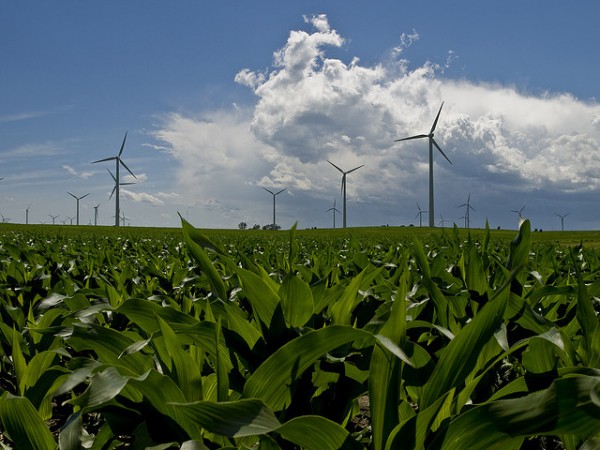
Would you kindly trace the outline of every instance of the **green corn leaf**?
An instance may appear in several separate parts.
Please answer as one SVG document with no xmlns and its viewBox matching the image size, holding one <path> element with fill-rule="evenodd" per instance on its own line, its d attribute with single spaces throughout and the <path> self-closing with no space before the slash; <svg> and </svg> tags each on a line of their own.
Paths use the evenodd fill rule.
<svg viewBox="0 0 600 450">
<path fill-rule="evenodd" d="M 273 413 L 261 400 L 253 399 L 243 399 L 235 401 L 215 403 L 206 401 L 187 403 L 169 403 L 170 407 L 180 416 L 191 422 L 197 423 L 209 432 L 228 437 L 241 437 L 265 434 L 277 429 L 281 425 Z"/>
<path fill-rule="evenodd" d="M 191 255 L 199 265 L 201 269 L 206 275 L 213 291 L 217 296 L 223 300 L 227 300 L 227 293 L 225 285 L 221 277 L 213 263 L 204 249 L 202 244 L 200 244 L 196 241 L 207 243 L 210 242 L 207 238 L 201 237 L 203 235 L 197 230 L 196 230 L 182 218 L 183 233 L 185 242 Z"/>
<path fill-rule="evenodd" d="M 467 448 L 473 450 L 519 448 L 524 437 L 542 435 L 575 435 L 584 439 L 600 437 L 600 377 L 575 376 L 556 380 L 548 389 L 513 399 L 499 400 L 478 406 L 459 416 L 451 422 L 441 444 L 441 450 L 461 450 Z"/>
<path fill-rule="evenodd" d="M 298 276 L 288 272 L 284 279 L 278 293 L 280 297 L 284 316 L 286 323 L 289 327 L 301 327 L 305 325 L 308 320 L 312 317 L 314 306 L 312 292 L 309 286 Z"/>
<path fill-rule="evenodd" d="M 271 321 L 276 308 L 280 301 L 279 296 L 261 277 L 250 271 L 242 268 L 237 267 L 235 270 L 240 282 L 243 293 L 248 299 L 252 306 L 253 311 L 257 319 L 261 321 L 267 328 L 270 327 Z"/>
<path fill-rule="evenodd" d="M 529 220 L 525 220 L 521 225 L 518 234 L 511 242 L 510 247 L 510 253 L 505 266 L 511 271 L 524 267 L 528 262 L 531 243 L 531 226 Z"/>
<path fill-rule="evenodd" d="M 361 299 L 357 299 L 359 290 L 366 290 L 371 283 L 382 270 L 371 265 L 367 265 L 367 267 L 351 280 L 344 290 L 341 297 L 335 302 L 331 308 L 331 313 L 336 324 L 345 325 L 350 325 L 352 312 Z"/>
<path fill-rule="evenodd" d="M 307 369 L 323 355 L 345 344 L 361 339 L 374 339 L 370 333 L 349 326 L 333 325 L 316 331 L 311 331 L 289 342 L 274 353 L 258 367 L 254 373 L 247 379 L 243 393 L 243 398 L 257 398 L 263 400 L 273 411 L 278 411 L 284 408 L 291 401 L 291 394 L 289 386 Z"/>
<path fill-rule="evenodd" d="M 0 424 L 3 431 L 15 444 L 15 449 L 55 450 L 57 446 L 48 428 L 31 403 L 27 398 L 15 396 L 6 391 L 0 398 Z"/>
<path fill-rule="evenodd" d="M 333 450 L 342 449 L 349 450 L 365 448 L 360 444 L 349 434 L 347 430 L 340 425 L 322 416 L 305 415 L 294 418 L 290 420 L 275 430 L 279 434 L 286 440 L 291 442 L 306 450 Z"/>
<path fill-rule="evenodd" d="M 458 386 L 465 381 L 466 376 L 470 373 L 477 361 L 480 351 L 489 340 L 493 338 L 494 334 L 498 329 L 503 321 L 503 315 L 508 301 L 509 289 L 504 289 L 483 307 L 479 312 L 455 337 L 442 351 L 438 362 L 430 378 L 424 388 L 424 392 L 420 407 L 425 408 L 431 404 L 450 389 Z"/>
</svg>

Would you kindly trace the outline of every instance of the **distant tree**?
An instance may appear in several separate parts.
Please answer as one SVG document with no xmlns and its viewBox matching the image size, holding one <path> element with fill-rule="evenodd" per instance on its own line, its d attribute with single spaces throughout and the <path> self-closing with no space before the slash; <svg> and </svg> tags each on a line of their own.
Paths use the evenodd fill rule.
<svg viewBox="0 0 600 450">
<path fill-rule="evenodd" d="M 247 223 L 245 222 L 240 222 L 238 225 L 238 229 L 243 230 L 247 229 Z"/>
<path fill-rule="evenodd" d="M 281 226 L 280 226 L 276 224 L 275 223 L 275 227 L 273 227 L 273 224 L 267 224 L 262 227 L 263 230 L 273 230 L 273 229 L 277 230 L 281 229 Z"/>
<path fill-rule="evenodd" d="M 260 230 L 261 228 L 259 224 L 255 224 L 254 226 L 253 224 L 252 230 Z"/>
</svg>

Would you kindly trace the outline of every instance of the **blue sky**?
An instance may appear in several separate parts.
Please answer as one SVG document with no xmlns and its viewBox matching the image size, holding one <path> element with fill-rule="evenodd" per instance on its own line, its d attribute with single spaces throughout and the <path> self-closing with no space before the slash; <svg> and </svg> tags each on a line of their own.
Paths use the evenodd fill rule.
<svg viewBox="0 0 600 450">
<path fill-rule="evenodd" d="M 90 193 L 80 204 L 81 223 L 93 222 L 94 206 L 99 205 L 99 224 L 113 224 L 114 199 L 108 200 L 114 183 L 106 170 L 115 166 L 90 162 L 117 154 L 126 130 L 129 134 L 122 158 L 139 178 L 121 190 L 121 208 L 132 226 L 179 226 L 178 211 L 197 226 L 235 228 L 240 221 L 263 225 L 271 222 L 271 197 L 261 188 L 288 189 L 277 198 L 277 220 L 285 229 L 297 221 L 300 228 L 331 226 L 331 214 L 324 212 L 336 202 L 341 210 L 340 176 L 327 159 L 344 168 L 366 165 L 348 176 L 348 225 L 359 226 L 418 224 L 416 203 L 428 210 L 427 143 L 421 140 L 395 144 L 393 139 L 428 132 L 441 103 L 445 101 L 435 138 L 454 165 L 448 164 L 439 153 L 434 154 L 435 219 L 464 224 L 462 204 L 471 196 L 471 226 L 515 228 L 520 207 L 536 229 L 560 229 L 559 214 L 567 214 L 565 228 L 600 229 L 600 106 L 598 102 L 600 6 L 596 1 L 506 1 L 490 6 L 478 1 L 435 2 L 357 1 L 250 2 L 150 1 L 10 1 L 0 2 L 0 178 L 0 213 L 12 222 L 24 222 L 27 206 L 31 223 L 71 221 L 77 205 L 67 191 L 79 196 Z"/>
</svg>

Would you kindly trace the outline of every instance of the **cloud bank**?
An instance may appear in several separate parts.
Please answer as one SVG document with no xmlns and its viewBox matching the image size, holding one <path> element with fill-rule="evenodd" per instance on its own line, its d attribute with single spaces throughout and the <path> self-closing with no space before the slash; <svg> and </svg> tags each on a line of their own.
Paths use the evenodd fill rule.
<svg viewBox="0 0 600 450">
<path fill-rule="evenodd" d="M 444 78 L 444 67 L 427 62 L 415 66 L 403 57 L 403 48 L 418 44 L 418 32 L 400 35 L 399 43 L 388 52 L 387 58 L 372 66 L 361 65 L 358 56 L 346 61 L 327 56 L 327 50 L 346 47 L 346 41 L 323 14 L 305 18 L 308 30 L 291 31 L 286 43 L 273 54 L 272 68 L 263 72 L 243 67 L 235 76 L 235 81 L 251 90 L 257 98 L 255 105 L 223 111 L 205 111 L 197 116 L 175 113 L 164 115 L 153 135 L 177 163 L 177 182 L 187 201 L 214 214 L 221 214 L 223 227 L 233 219 L 262 220 L 270 205 L 251 207 L 264 196 L 257 187 L 287 188 L 294 197 L 294 206 L 282 206 L 283 216 L 290 224 L 295 220 L 326 222 L 323 212 L 339 194 L 339 174 L 327 162 L 327 158 L 346 170 L 361 164 L 366 166 L 348 176 L 348 201 L 358 212 L 349 222 L 355 225 L 414 222 L 415 203 L 426 204 L 428 167 L 427 144 L 423 139 L 394 144 L 394 139 L 428 132 L 441 103 L 445 102 L 436 131 L 436 140 L 454 164 L 450 165 L 435 152 L 436 210 L 446 217 L 460 214 L 456 207 L 464 202 L 469 192 L 480 214 L 480 227 L 485 216 L 499 223 L 513 219 L 509 212 L 531 198 L 543 213 L 542 201 L 556 200 L 556 208 L 574 207 L 574 199 L 580 199 L 583 211 L 589 196 L 600 188 L 600 104 L 582 101 L 566 93 L 531 95 L 514 87 Z M 448 65 L 458 56 L 448 49 Z"/>
</svg>

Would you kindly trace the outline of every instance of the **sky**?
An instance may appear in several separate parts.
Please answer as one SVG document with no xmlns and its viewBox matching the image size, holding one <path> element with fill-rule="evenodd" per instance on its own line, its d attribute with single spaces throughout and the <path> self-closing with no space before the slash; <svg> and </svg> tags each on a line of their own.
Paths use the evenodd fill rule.
<svg viewBox="0 0 600 450">
<path fill-rule="evenodd" d="M 266 225 L 272 222 L 272 196 L 262 188 L 285 191 L 276 197 L 277 223 L 284 228 L 332 227 L 334 203 L 342 211 L 341 175 L 327 160 L 346 170 L 365 165 L 347 176 L 347 226 L 419 225 L 418 208 L 429 211 L 428 139 L 393 142 L 408 136 L 428 134 L 443 102 L 434 137 L 452 165 L 434 147 L 435 226 L 465 225 L 465 203 L 470 200 L 470 227 L 517 229 L 518 213 L 531 220 L 533 229 L 560 230 L 563 214 L 565 229 L 600 230 L 600 29 L 598 0 L 570 2 L 551 0 L 484 2 L 472 0 L 403 2 L 346 0 L 286 2 L 272 0 L 242 1 L 143 0 L 61 1 L 6 0 L 0 3 L 0 179 L 0 213 L 3 220 L 18 223 L 70 223 L 76 215 L 76 196 L 88 195 L 80 201 L 80 224 L 94 224 L 96 206 L 98 225 L 114 225 L 115 197 L 111 197 L 115 162 L 91 163 L 117 154 L 127 132 L 122 158 L 135 177 L 122 168 L 121 186 L 120 203 L 126 226 L 180 227 L 179 214 L 199 228 L 237 228 L 239 223 Z M 342 225 L 342 214 L 336 214 L 336 227 Z"/>
</svg>

